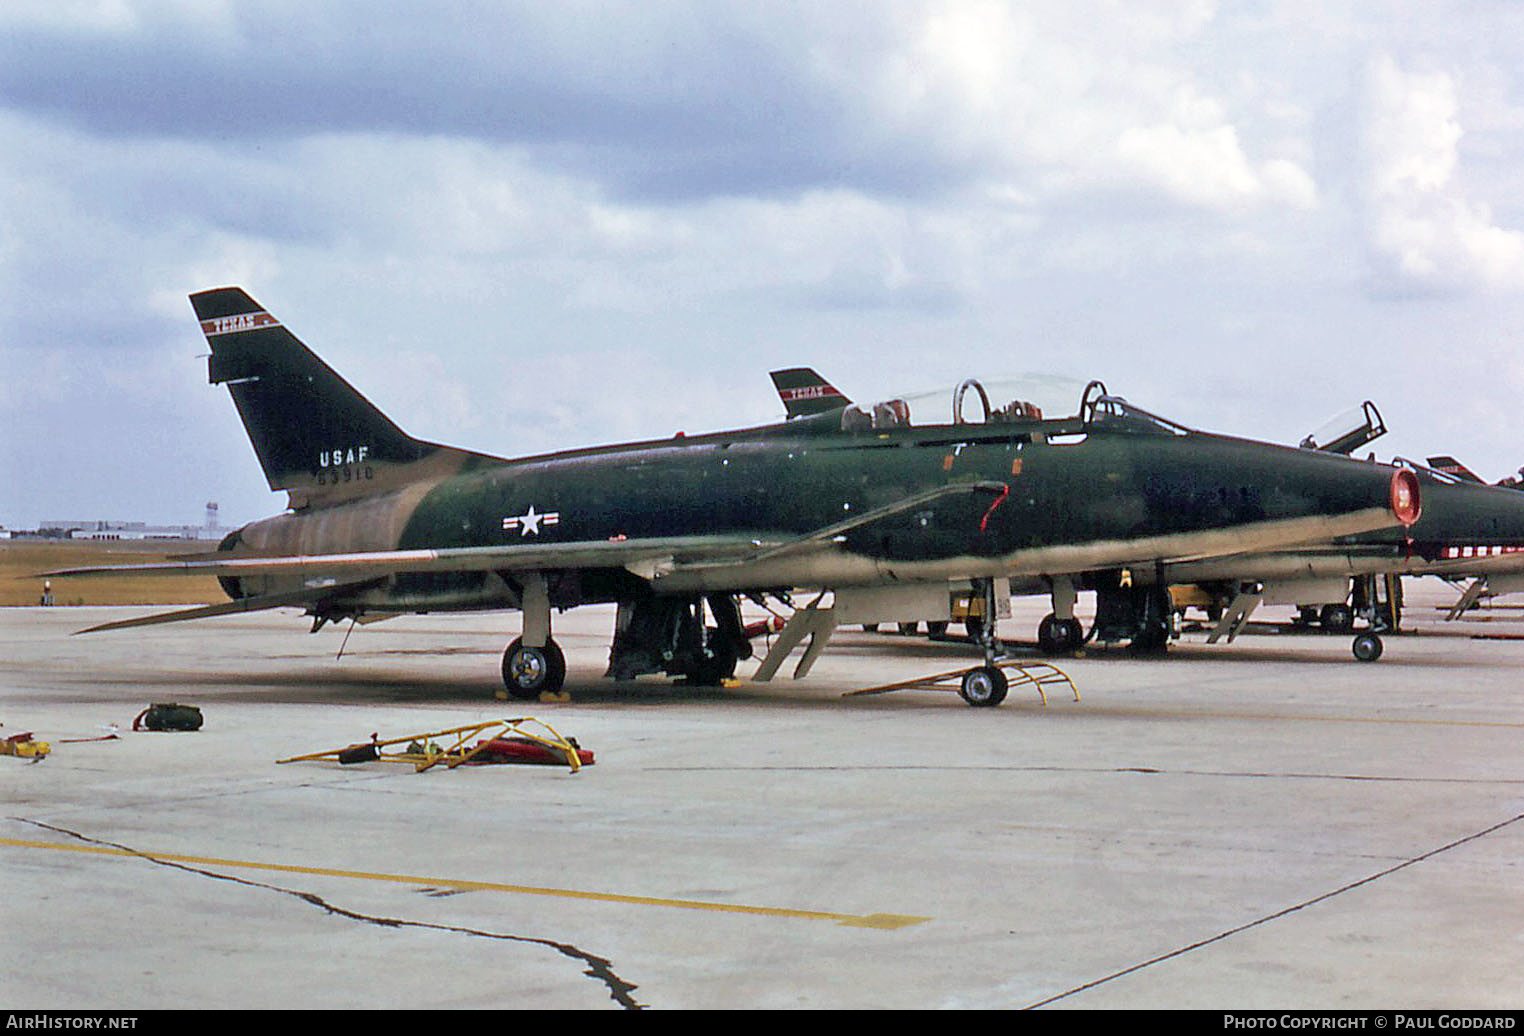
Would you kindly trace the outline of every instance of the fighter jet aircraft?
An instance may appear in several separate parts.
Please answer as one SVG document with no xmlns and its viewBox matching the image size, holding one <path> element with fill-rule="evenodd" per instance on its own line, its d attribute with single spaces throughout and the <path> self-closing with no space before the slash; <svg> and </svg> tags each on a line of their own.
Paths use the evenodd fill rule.
<svg viewBox="0 0 1524 1036">
<path fill-rule="evenodd" d="M 509 459 L 424 441 L 404 433 L 240 288 L 229 286 L 190 296 L 210 348 L 209 381 L 227 385 L 272 489 L 289 493 L 288 513 L 249 524 L 226 537 L 215 554 L 191 560 L 53 573 L 58 576 L 118 571 L 214 573 L 231 599 L 227 603 L 104 624 L 102 630 L 288 606 L 301 607 L 320 626 L 415 612 L 518 609 L 523 629 L 502 656 L 507 692 L 528 699 L 563 685 L 566 660 L 552 637 L 552 611 L 600 601 L 619 605 L 607 675 L 623 678 L 655 672 L 715 683 L 752 654 L 738 599 L 812 588 L 822 594 L 795 614 L 757 675 L 771 677 L 786 646 L 811 635 L 816 654 L 836 623 L 933 617 L 946 612 L 950 581 L 973 580 L 995 611 L 1013 579 L 1042 580 L 1053 588 L 1057 636 L 1073 635 L 1073 586 L 1081 577 L 1110 586 L 1114 608 L 1131 616 L 1143 636 L 1156 635 L 1161 601 L 1154 587 L 1131 584 L 1128 574 L 1187 559 L 1277 549 L 1412 523 L 1420 517 L 1420 488 L 1413 472 L 1316 452 L 1198 433 L 1148 413 L 1094 387 L 1073 417 L 1046 420 L 1018 407 L 984 408 L 974 421 L 960 413 L 964 383 L 952 421 L 920 423 L 894 402 L 863 412 L 796 370 L 794 417 L 769 426 Z M 1006 693 L 991 622 L 984 662 L 964 676 L 962 694 L 971 705 L 997 705 Z"/>
<path fill-rule="evenodd" d="M 1382 654 L 1381 634 L 1397 627 L 1401 605 L 1400 577 L 1426 575 L 1475 580 L 1453 614 L 1473 604 L 1484 592 L 1511 592 L 1524 586 L 1524 495 L 1509 489 L 1463 480 L 1405 461 L 1419 482 L 1425 506 L 1421 519 L 1409 527 L 1344 537 L 1332 544 L 1281 551 L 1248 553 L 1232 558 L 1205 559 L 1165 565 L 1160 577 L 1173 584 L 1189 584 L 1206 589 L 1224 611 L 1210 639 L 1231 638 L 1260 604 L 1294 604 L 1307 608 L 1322 601 L 1316 620 L 1329 632 L 1351 632 L 1357 613 L 1369 627 L 1355 635 L 1353 649 L 1356 659 L 1373 662 Z"/>
<path fill-rule="evenodd" d="M 1449 614 L 1452 620 L 1484 596 L 1524 590 L 1524 501 L 1513 478 L 1489 485 L 1451 456 L 1430 457 L 1426 466 L 1398 457 L 1392 463 L 1412 470 L 1420 483 L 1425 504 L 1423 517 L 1410 527 L 1345 537 L 1334 544 L 1166 565 L 1158 576 L 1173 583 L 1177 603 L 1183 596 L 1207 607 L 1216 623 L 1208 642 L 1233 638 L 1261 604 L 1295 604 L 1299 623 L 1338 633 L 1354 631 L 1356 617 L 1365 619 L 1366 630 L 1356 633 L 1352 646 L 1356 659 L 1373 662 L 1382 655 L 1381 633 L 1397 629 L 1402 609 L 1401 576 L 1435 575 L 1451 581 L 1472 580 Z M 1302 448 L 1349 454 L 1384 435 L 1387 429 L 1375 405 L 1369 401 L 1335 419 L 1300 442 Z M 1187 585 L 1194 593 L 1180 594 Z"/>
</svg>

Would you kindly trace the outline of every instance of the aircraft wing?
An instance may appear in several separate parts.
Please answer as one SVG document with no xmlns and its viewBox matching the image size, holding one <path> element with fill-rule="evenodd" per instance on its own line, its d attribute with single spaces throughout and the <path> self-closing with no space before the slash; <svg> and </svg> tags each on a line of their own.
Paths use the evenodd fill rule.
<svg viewBox="0 0 1524 1036">
<path fill-rule="evenodd" d="M 219 604 L 113 622 L 80 631 L 91 632 L 188 620 L 287 606 L 309 606 L 378 584 L 396 573 L 503 572 L 622 567 L 643 578 L 654 581 L 688 569 L 717 566 L 734 570 L 750 562 L 830 550 L 847 532 L 949 496 L 981 494 L 994 497 L 1006 491 L 1005 483 L 972 482 L 952 484 L 909 496 L 835 524 L 800 535 L 785 533 L 705 535 L 427 549 L 407 549 L 326 554 L 270 556 L 208 555 L 157 562 L 65 568 L 37 574 L 41 577 L 204 575 L 229 578 L 271 576 L 302 580 L 300 589 L 245 597 Z"/>
<path fill-rule="evenodd" d="M 316 580 L 325 579 L 369 580 L 397 573 L 542 570 L 623 567 L 638 571 L 660 561 L 667 568 L 693 564 L 738 563 L 824 546 L 845 532 L 950 496 L 978 494 L 996 495 L 1005 491 L 1005 483 L 971 482 L 953 484 L 916 494 L 804 535 L 769 533 L 633 538 L 432 549 L 428 548 L 280 556 L 200 555 L 195 558 L 134 564 L 78 567 L 41 572 L 37 577 L 131 575 L 285 576 Z"/>
<path fill-rule="evenodd" d="M 317 555 L 256 556 L 208 556 L 170 561 L 70 568 L 41 573 L 38 577 L 139 576 L 201 575 L 223 577 L 276 576 L 302 580 L 303 585 L 295 590 L 237 598 L 223 603 L 111 622 L 79 631 L 88 633 L 250 612 L 286 606 L 308 607 L 383 583 L 390 575 L 403 573 L 493 571 L 502 572 L 576 568 L 625 567 L 647 578 L 687 562 L 730 558 L 779 546 L 780 538 L 767 539 L 726 535 L 613 540 L 459 548 L 397 550 Z"/>
<path fill-rule="evenodd" d="M 39 573 L 40 577 L 131 575 L 287 576 L 308 579 L 376 579 L 395 573 L 498 571 L 634 566 L 659 559 L 680 562 L 727 558 L 780 545 L 784 538 L 725 535 L 584 541 L 537 544 L 429 549 L 412 549 L 307 555 L 202 557 L 198 559 L 62 569 Z"/>
</svg>

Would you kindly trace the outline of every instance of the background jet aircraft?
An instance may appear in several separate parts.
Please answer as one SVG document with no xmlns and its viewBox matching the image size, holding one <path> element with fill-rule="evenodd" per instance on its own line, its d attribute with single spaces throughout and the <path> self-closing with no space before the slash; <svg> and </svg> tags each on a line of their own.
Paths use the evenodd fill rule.
<svg viewBox="0 0 1524 1036">
<path fill-rule="evenodd" d="M 1203 588 L 1225 612 L 1213 636 L 1232 636 L 1259 604 L 1295 604 L 1305 607 L 1321 603 L 1320 623 L 1332 632 L 1348 632 L 1357 612 L 1371 628 L 1355 636 L 1354 655 L 1365 662 L 1377 659 L 1382 651 L 1379 634 L 1396 626 L 1401 606 L 1400 575 L 1438 575 L 1455 578 L 1492 576 L 1498 586 L 1516 587 L 1507 578 L 1524 571 L 1524 495 L 1512 490 L 1457 480 L 1425 468 L 1416 468 L 1424 503 L 1421 519 L 1405 530 L 1348 536 L 1331 545 L 1165 565 L 1161 577 L 1174 585 L 1189 584 Z M 1354 580 L 1353 607 L 1346 604 Z"/>
<path fill-rule="evenodd" d="M 215 573 L 231 599 L 229 603 L 107 624 L 108 629 L 284 606 L 304 607 L 314 624 L 424 611 L 519 609 L 524 629 L 502 657 L 508 692 L 527 698 L 562 686 L 566 663 L 551 635 L 552 609 L 602 601 L 619 604 L 608 675 L 624 678 L 655 671 L 713 683 L 751 654 L 737 598 L 807 587 L 833 591 L 833 607 L 799 609 L 781 641 L 811 632 L 820 646 L 835 623 L 894 619 L 947 606 L 949 581 L 973 580 L 991 602 L 1008 593 L 1008 579 L 1040 579 L 1052 586 L 1060 619 L 1080 577 L 1108 585 L 1111 602 L 1154 636 L 1162 603 L 1156 587 L 1129 585 L 1123 573 L 1247 550 L 1275 550 L 1418 520 L 1420 485 L 1412 472 L 1319 453 L 1193 432 L 1099 393 L 1084 396 L 1078 416 L 1054 420 L 983 406 L 982 420 L 920 425 L 894 405 L 855 420 L 822 389 L 798 383 L 800 415 L 777 425 L 508 460 L 415 439 L 392 423 L 240 288 L 220 288 L 190 297 L 211 348 L 210 381 L 228 386 L 271 488 L 289 492 L 290 512 L 245 526 L 227 537 L 214 556 L 114 570 Z M 989 624 L 985 664 L 968 672 L 962 691 L 971 705 L 996 705 L 1006 690 Z M 777 646 L 758 672 L 769 676 L 782 659 Z"/>
<path fill-rule="evenodd" d="M 1524 591 L 1524 546 L 1517 537 L 1498 536 L 1499 529 L 1492 529 L 1488 537 L 1442 544 L 1430 563 L 1420 571 L 1409 570 L 1414 574 L 1434 575 L 1453 583 L 1471 580 L 1445 617 L 1454 621 L 1483 599 Z M 1428 458 L 1429 466 L 1464 483 L 1485 484 L 1482 479 L 1452 456 Z M 1491 485 L 1504 489 L 1517 491 L 1524 488 L 1524 468 L 1517 475 L 1506 477 Z"/>
<path fill-rule="evenodd" d="M 1427 458 L 1427 465 L 1431 468 L 1464 481 L 1485 484 L 1483 479 L 1453 457 L 1447 455 Z M 1515 489 L 1524 489 L 1524 468 L 1521 468 L 1515 475 L 1506 477 L 1491 485 Z"/>
<path fill-rule="evenodd" d="M 1380 633 L 1398 626 L 1401 610 L 1401 576 L 1436 575 L 1451 580 L 1474 580 L 1449 615 L 1453 619 L 1483 595 L 1524 590 L 1524 495 L 1508 490 L 1515 484 L 1508 480 L 1491 487 L 1453 457 L 1431 457 L 1427 468 L 1399 458 L 1397 464 L 1413 469 L 1422 486 L 1425 513 L 1410 527 L 1352 536 L 1328 546 L 1167 566 L 1162 578 L 1196 587 L 1219 618 L 1211 640 L 1234 636 L 1259 604 L 1296 604 L 1303 622 L 1316 622 L 1331 632 L 1350 632 L 1357 614 L 1365 619 L 1369 630 L 1355 635 L 1355 657 L 1368 661 L 1381 657 Z M 1367 401 L 1350 416 L 1342 416 L 1304 440 L 1301 447 L 1347 454 L 1383 435 L 1387 429 L 1373 403 Z"/>
</svg>

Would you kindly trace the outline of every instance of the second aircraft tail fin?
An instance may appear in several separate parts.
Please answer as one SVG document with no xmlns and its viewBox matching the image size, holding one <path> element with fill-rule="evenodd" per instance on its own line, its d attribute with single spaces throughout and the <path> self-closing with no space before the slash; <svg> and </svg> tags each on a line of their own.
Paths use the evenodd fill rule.
<svg viewBox="0 0 1524 1036">
<path fill-rule="evenodd" d="M 1464 481 L 1485 484 L 1483 479 L 1472 472 L 1463 464 L 1451 456 L 1446 455 L 1427 458 L 1427 465 L 1435 470 L 1451 475 Z"/>
<path fill-rule="evenodd" d="M 791 368 L 771 372 L 770 376 L 781 399 L 785 406 L 787 419 L 818 414 L 841 409 L 850 405 L 850 400 L 811 368 Z"/>
</svg>

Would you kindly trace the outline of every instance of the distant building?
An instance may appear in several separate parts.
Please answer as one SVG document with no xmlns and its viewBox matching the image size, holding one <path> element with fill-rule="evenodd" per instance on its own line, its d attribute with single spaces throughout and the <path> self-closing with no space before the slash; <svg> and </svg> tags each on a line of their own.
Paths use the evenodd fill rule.
<svg viewBox="0 0 1524 1036">
<path fill-rule="evenodd" d="M 37 533 L 42 537 L 84 540 L 219 540 L 224 532 L 216 524 L 215 503 L 208 506 L 208 522 L 203 525 L 150 525 L 144 522 L 104 520 L 43 520 Z"/>
</svg>

